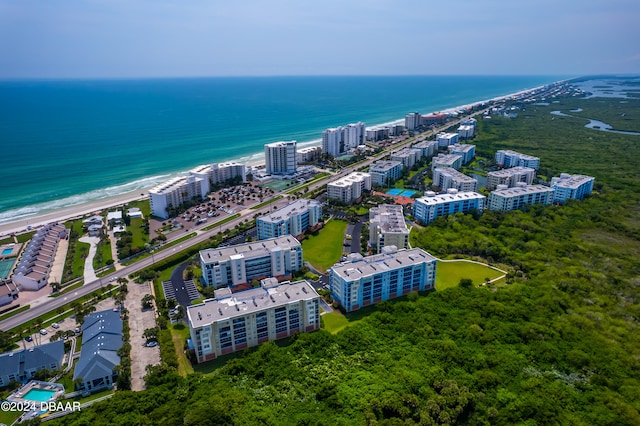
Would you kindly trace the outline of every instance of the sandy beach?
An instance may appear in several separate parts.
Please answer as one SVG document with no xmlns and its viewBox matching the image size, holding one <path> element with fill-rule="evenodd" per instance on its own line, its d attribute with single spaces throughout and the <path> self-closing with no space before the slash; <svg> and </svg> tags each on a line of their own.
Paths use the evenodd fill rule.
<svg viewBox="0 0 640 426">
<path fill-rule="evenodd" d="M 0 224 L 0 237 L 2 237 L 16 233 L 21 233 L 26 231 L 28 227 L 36 228 L 50 222 L 62 222 L 71 219 L 83 216 L 109 208 L 116 207 L 135 200 L 143 199 L 148 197 L 148 192 L 152 187 L 148 187 L 118 195 L 62 208 L 42 214 L 36 214 L 3 224 Z M 505 100 L 541 89 L 546 86 L 539 86 L 534 88 L 528 89 L 505 95 L 468 104 L 446 109 L 438 112 L 450 113 L 469 108 L 481 104 L 489 102 L 497 102 Z M 254 167 L 264 166 L 264 157 L 256 158 L 244 163 L 249 167 Z M 306 146 L 320 145 L 321 140 L 318 140 L 313 143 L 302 143 Z M 389 123 L 384 124 L 369 126 L 366 128 L 377 128 Z M 403 119 L 398 119 L 390 123 L 394 123 L 403 121 Z"/>
</svg>

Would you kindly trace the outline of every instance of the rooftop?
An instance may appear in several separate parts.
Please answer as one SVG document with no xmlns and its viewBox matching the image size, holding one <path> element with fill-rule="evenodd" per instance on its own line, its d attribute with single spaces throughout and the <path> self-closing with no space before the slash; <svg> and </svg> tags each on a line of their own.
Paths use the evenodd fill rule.
<svg viewBox="0 0 640 426">
<path fill-rule="evenodd" d="M 394 168 L 395 167 L 402 167 L 402 163 L 398 161 L 378 161 L 370 165 L 370 172 L 382 172 L 387 171 Z"/>
<path fill-rule="evenodd" d="M 553 192 L 552 188 L 542 185 L 528 185 L 524 186 L 519 186 L 508 188 L 494 190 L 491 194 L 504 197 L 510 197 L 522 195 L 527 194 L 532 194 L 544 192 Z"/>
<path fill-rule="evenodd" d="M 448 146 L 448 150 L 451 152 L 467 152 L 473 149 L 475 149 L 475 145 L 469 144 L 456 144 Z"/>
<path fill-rule="evenodd" d="M 355 258 L 353 262 L 345 262 L 336 264 L 331 268 L 332 272 L 349 281 L 353 281 L 387 271 L 414 265 L 418 263 L 435 261 L 436 259 L 428 253 L 423 250 L 415 247 L 414 249 L 402 250 L 396 252 L 386 253 L 370 256 L 359 259 Z"/>
<path fill-rule="evenodd" d="M 278 210 L 260 217 L 259 220 L 267 222 L 277 222 L 290 217 L 304 212 L 311 208 L 318 207 L 322 205 L 319 201 L 307 199 L 299 199 L 288 205 Z"/>
<path fill-rule="evenodd" d="M 268 284 L 261 287 L 232 294 L 222 294 L 221 297 L 206 300 L 202 303 L 187 308 L 187 315 L 192 328 L 198 328 L 219 321 L 231 319 L 235 317 L 242 316 L 295 302 L 314 299 L 320 296 L 306 280 L 291 283 L 287 282 L 278 285 Z"/>
<path fill-rule="evenodd" d="M 227 261 L 232 258 L 253 258 L 266 256 L 270 253 L 275 250 L 289 249 L 293 247 L 300 247 L 299 241 L 291 235 L 284 236 L 242 244 L 226 247 L 221 247 L 210 249 L 200 251 L 200 259 L 206 263 Z"/>
<path fill-rule="evenodd" d="M 517 156 L 523 159 L 527 159 L 531 160 L 540 159 L 537 157 L 521 153 L 511 150 L 498 150 L 497 152 L 507 155 Z"/>
<path fill-rule="evenodd" d="M 594 179 L 594 177 L 583 175 L 569 175 L 564 173 L 559 177 L 552 177 L 552 186 L 558 186 L 563 188 L 578 189 L 581 185 Z"/>
<path fill-rule="evenodd" d="M 527 167 L 518 166 L 516 167 L 510 168 L 493 171 L 488 173 L 489 176 L 502 177 L 510 177 L 514 175 L 519 174 L 535 172 L 535 170 Z"/>
<path fill-rule="evenodd" d="M 377 224 L 384 232 L 403 233 L 410 233 L 404 219 L 403 208 L 399 205 L 388 205 L 384 204 L 370 209 L 370 222 L 373 224 Z"/>
<path fill-rule="evenodd" d="M 475 192 L 459 192 L 455 193 L 446 193 L 440 194 L 430 197 L 422 197 L 416 200 L 416 202 L 420 202 L 427 205 L 433 205 L 442 203 L 449 202 L 464 200 L 481 199 L 485 199 L 485 196 L 479 193 Z"/>
<path fill-rule="evenodd" d="M 469 182 L 477 180 L 460 172 L 455 169 L 448 167 L 439 167 L 435 169 L 442 174 L 447 175 L 451 177 L 455 180 L 459 182 Z"/>
</svg>

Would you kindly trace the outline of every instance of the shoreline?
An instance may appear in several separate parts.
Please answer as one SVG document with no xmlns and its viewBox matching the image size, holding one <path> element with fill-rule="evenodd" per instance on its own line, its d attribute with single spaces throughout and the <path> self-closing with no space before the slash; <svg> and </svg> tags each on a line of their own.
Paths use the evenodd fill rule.
<svg viewBox="0 0 640 426">
<path fill-rule="evenodd" d="M 102 210 L 119 206 L 132 201 L 148 198 L 148 191 L 160 183 L 155 184 L 119 194 L 91 200 L 73 205 L 66 206 L 19 217 L 14 220 L 10 219 L 0 225 L 0 237 L 5 237 L 12 234 L 25 232 L 29 226 L 35 228 L 51 222 L 61 222 Z M 548 84 L 522 90 L 505 95 L 431 112 L 425 112 L 424 114 L 439 112 L 444 113 L 451 113 L 485 103 L 502 101 L 517 96 L 541 89 L 548 86 L 560 83 L 567 80 L 561 80 Z M 244 157 L 247 160 L 237 159 L 231 159 L 221 162 L 232 161 L 242 162 L 250 167 L 264 166 L 264 153 L 255 153 Z M 404 117 L 383 123 L 367 126 L 367 129 L 378 128 L 397 123 L 404 122 Z M 321 146 L 321 139 L 314 139 L 310 141 L 299 142 L 303 147 Z M 185 169 L 162 179 L 165 181 L 170 178 L 185 173 Z"/>
</svg>

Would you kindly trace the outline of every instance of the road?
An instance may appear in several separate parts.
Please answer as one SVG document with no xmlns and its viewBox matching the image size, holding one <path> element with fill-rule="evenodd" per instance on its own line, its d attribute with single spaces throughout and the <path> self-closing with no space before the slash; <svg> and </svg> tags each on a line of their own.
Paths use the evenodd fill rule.
<svg viewBox="0 0 640 426">
<path fill-rule="evenodd" d="M 280 206 L 287 204 L 287 197 L 283 198 L 275 202 L 254 210 L 246 209 L 241 212 L 239 217 L 227 223 L 216 227 L 209 231 L 198 231 L 196 236 L 176 246 L 155 252 L 152 256 L 140 260 L 100 279 L 88 282 L 76 290 L 48 301 L 0 322 L 0 330 L 9 330 L 37 317 L 84 296 L 118 278 L 127 276 L 150 266 L 155 262 L 162 260 L 176 253 L 207 240 L 212 236 L 227 229 L 232 229 L 246 219 L 252 220 L 254 215 L 266 213 L 272 209 L 274 205 Z M 416 143 L 418 139 L 425 139 L 444 129 L 457 125 L 465 117 L 461 117 L 439 128 L 428 132 L 422 133 L 415 137 L 394 145 L 387 150 L 371 158 L 343 169 L 338 173 L 324 178 L 310 185 L 308 190 L 314 190 L 327 184 L 327 181 L 346 176 L 354 171 L 367 166 L 387 155 L 391 152 Z M 472 114 L 482 114 L 489 109 Z"/>
</svg>

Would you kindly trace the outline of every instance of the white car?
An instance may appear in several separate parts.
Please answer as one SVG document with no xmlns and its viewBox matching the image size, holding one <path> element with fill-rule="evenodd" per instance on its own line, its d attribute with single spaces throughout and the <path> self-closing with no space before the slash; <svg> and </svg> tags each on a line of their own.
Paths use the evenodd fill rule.
<svg viewBox="0 0 640 426">
<path fill-rule="evenodd" d="M 39 331 L 41 335 L 46 335 L 49 333 L 44 329 L 42 329 Z"/>
<path fill-rule="evenodd" d="M 59 324 L 54 322 L 54 323 L 51 324 L 51 327 L 55 329 L 58 329 L 60 327 Z"/>
</svg>

